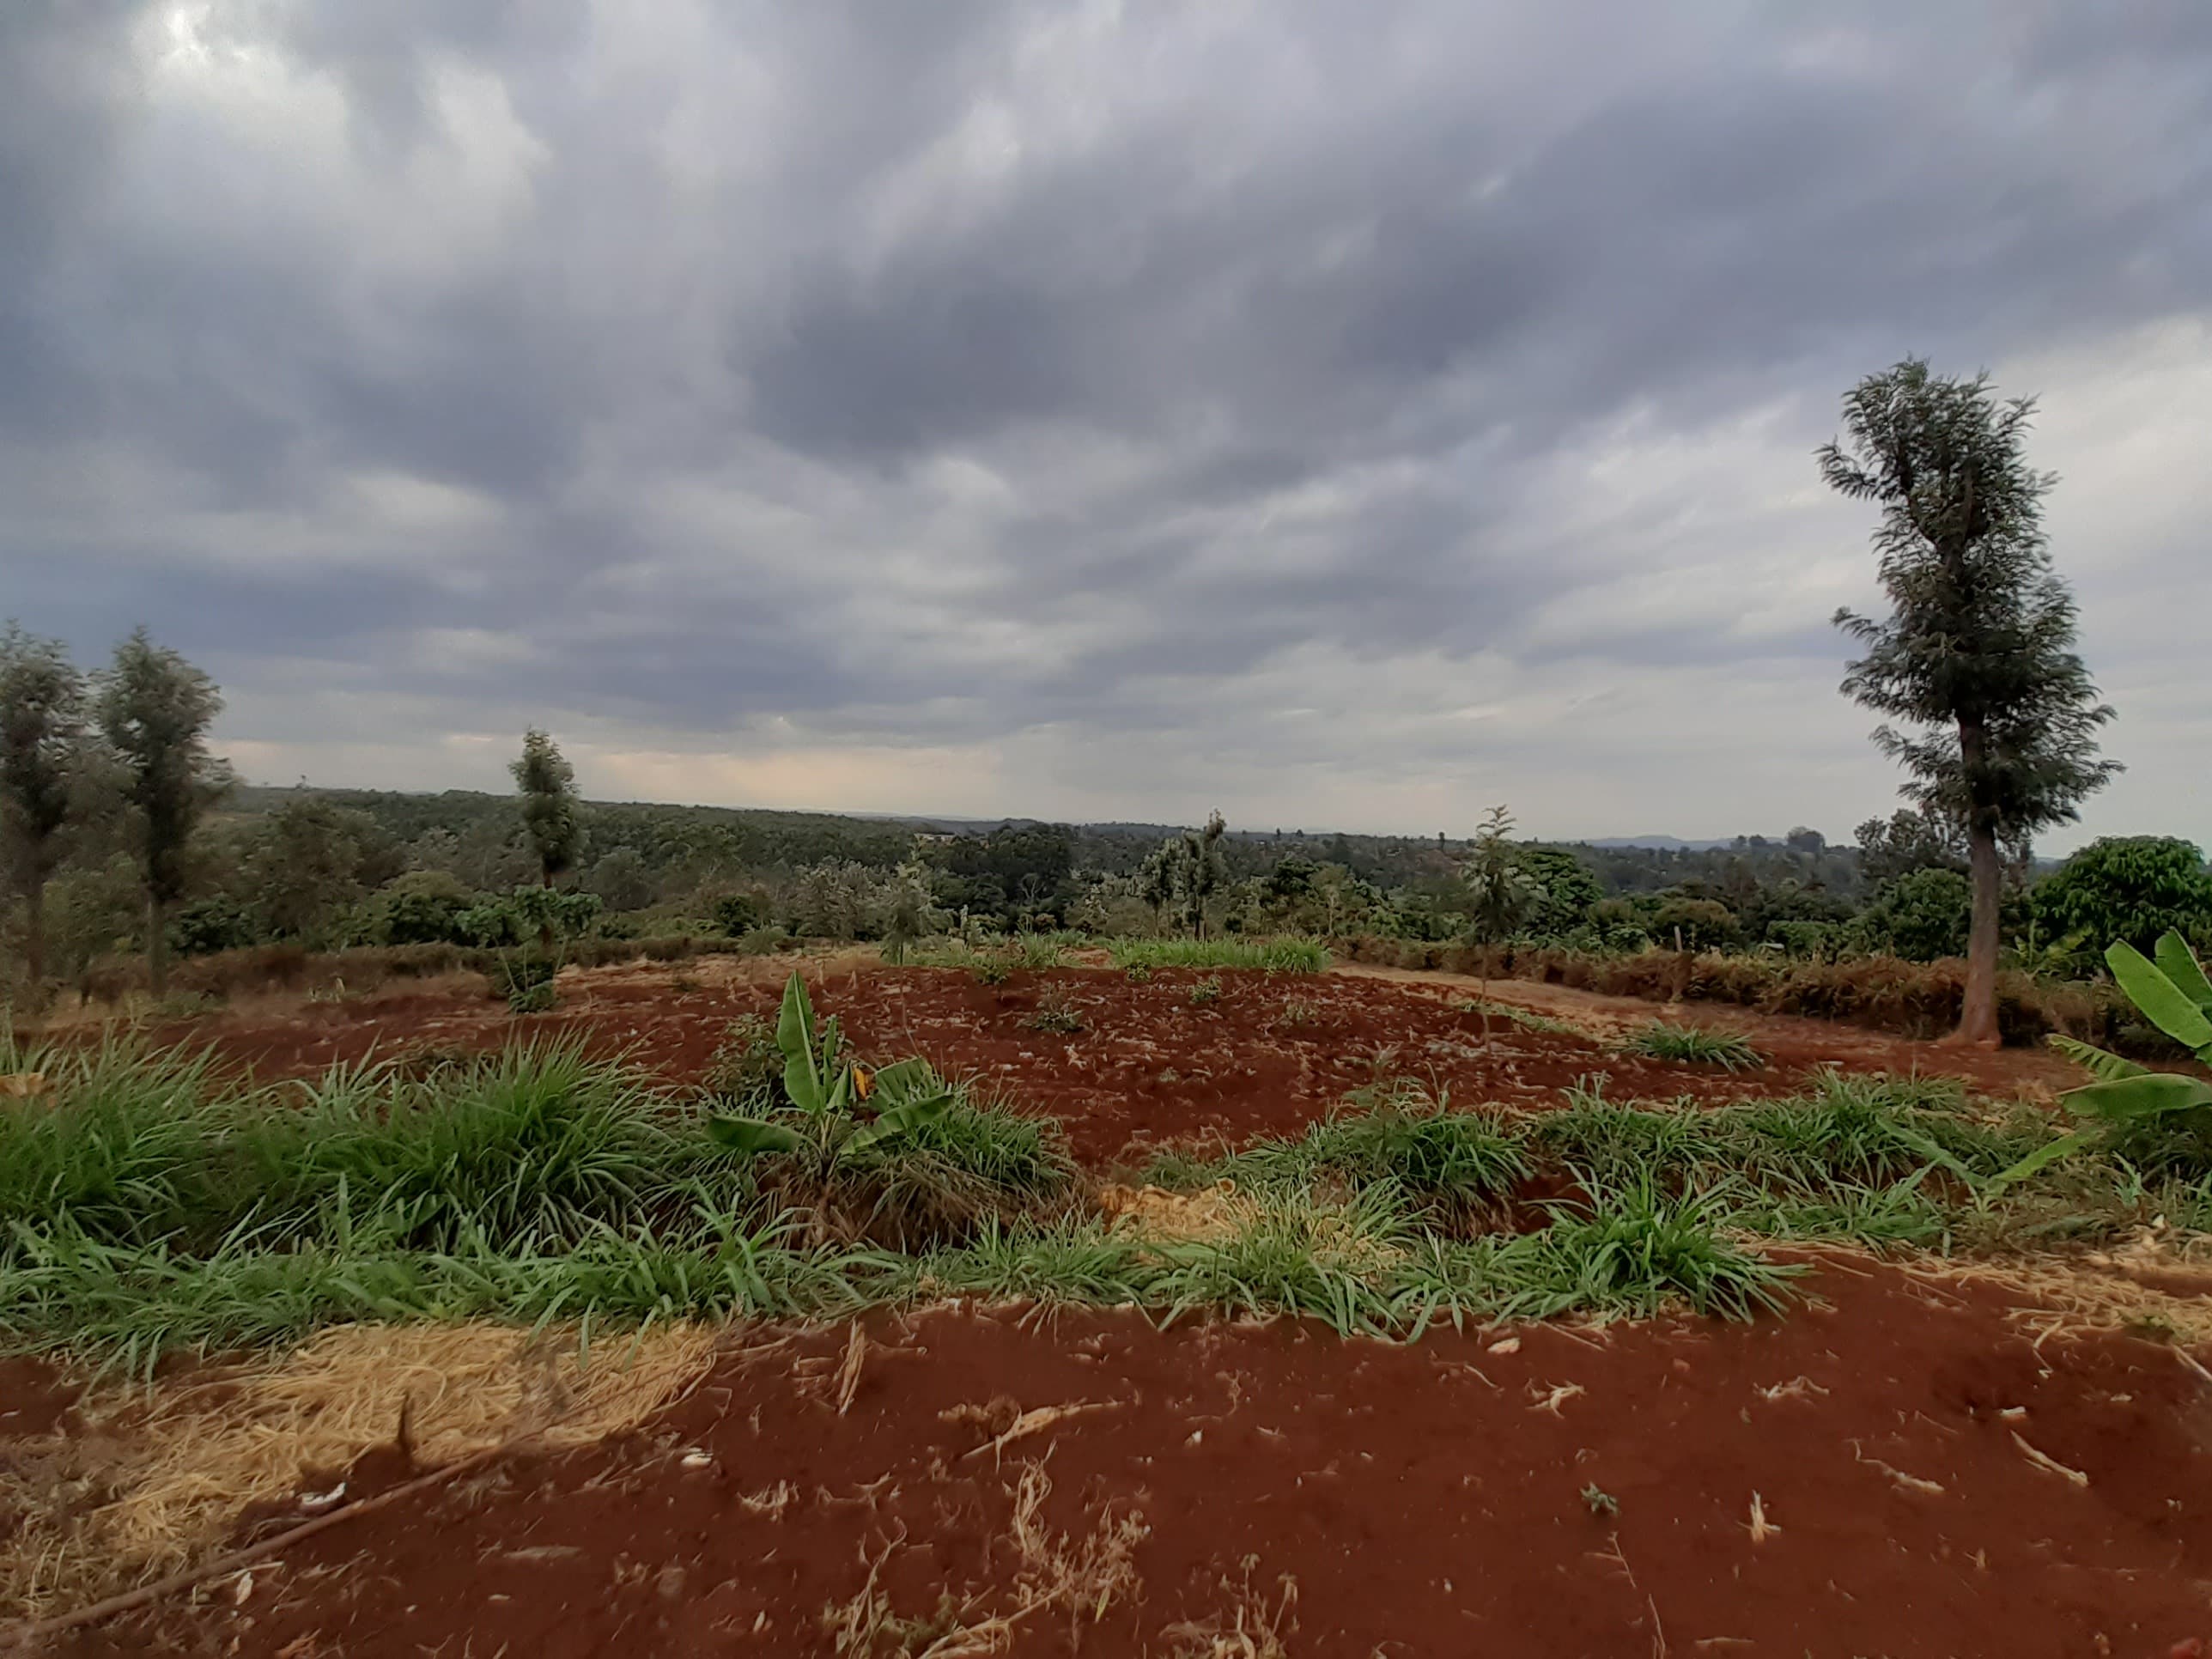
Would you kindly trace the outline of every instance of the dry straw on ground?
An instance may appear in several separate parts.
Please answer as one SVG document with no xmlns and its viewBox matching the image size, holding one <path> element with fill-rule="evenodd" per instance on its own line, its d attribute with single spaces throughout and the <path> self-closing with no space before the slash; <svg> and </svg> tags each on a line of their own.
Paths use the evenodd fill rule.
<svg viewBox="0 0 2212 1659">
<path fill-rule="evenodd" d="M 0 1492 L 0 1505 L 25 1517 L 0 1549 L 0 1608 L 11 1614 L 43 1614 L 179 1567 L 219 1547 L 240 1512 L 252 1505 L 297 1503 L 313 1513 L 313 1482 L 329 1488 L 364 1450 L 403 1441 L 418 1465 L 433 1468 L 514 1440 L 549 1446 L 585 1444 L 636 1426 L 705 1373 L 715 1338 L 702 1327 L 670 1326 L 594 1346 L 587 1360 L 574 1334 L 470 1324 L 334 1327 L 279 1360 L 146 1393 L 123 1387 L 80 1404 L 85 1431 L 23 1445 Z"/>
</svg>

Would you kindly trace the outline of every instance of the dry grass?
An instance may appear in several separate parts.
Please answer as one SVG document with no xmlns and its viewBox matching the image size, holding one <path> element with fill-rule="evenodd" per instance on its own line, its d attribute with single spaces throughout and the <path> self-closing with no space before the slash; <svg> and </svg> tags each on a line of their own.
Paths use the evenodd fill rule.
<svg viewBox="0 0 2212 1659">
<path fill-rule="evenodd" d="M 1170 1626 L 1164 1634 L 1177 1645 L 1172 1650 L 1176 1659 L 1288 1659 L 1287 1637 L 1296 1632 L 1297 1580 L 1286 1575 L 1279 1579 L 1273 1600 L 1254 1587 L 1252 1580 L 1258 1558 L 1247 1556 L 1242 1563 L 1239 1580 L 1224 1577 L 1220 1585 L 1229 1601 L 1224 1611 L 1204 1621 L 1187 1622 Z"/>
<path fill-rule="evenodd" d="M 0 1508 L 24 1517 L 0 1550 L 0 1608 L 35 1617 L 185 1565 L 219 1544 L 246 1507 L 308 1499 L 306 1482 L 331 1486 L 364 1450 L 397 1442 L 410 1447 L 416 1464 L 433 1468 L 521 1437 L 551 1446 L 586 1444 L 640 1425 L 706 1371 L 715 1339 L 706 1328 L 672 1325 L 593 1348 L 587 1364 L 572 1333 L 530 1334 L 489 1325 L 333 1327 L 283 1359 L 153 1393 L 126 1389 L 80 1403 L 87 1432 L 23 1444 L 0 1489 Z"/>
<path fill-rule="evenodd" d="M 2010 1317 L 2035 1333 L 2037 1340 L 2090 1332 L 2120 1332 L 2171 1340 L 2185 1352 L 2212 1349 L 2212 1241 L 2156 1227 L 2143 1229 L 2124 1248 L 2093 1255 L 1916 1264 L 1914 1270 L 1935 1278 L 1972 1280 L 1992 1285 L 2021 1299 Z"/>
<path fill-rule="evenodd" d="M 1256 1206 L 1228 1181 L 1194 1192 L 1176 1192 L 1149 1185 L 1136 1188 L 1109 1185 L 1097 1194 L 1100 1209 L 1110 1219 L 1126 1224 L 1132 1231 L 1160 1243 L 1223 1243 L 1249 1229 L 1257 1213 Z"/>
</svg>

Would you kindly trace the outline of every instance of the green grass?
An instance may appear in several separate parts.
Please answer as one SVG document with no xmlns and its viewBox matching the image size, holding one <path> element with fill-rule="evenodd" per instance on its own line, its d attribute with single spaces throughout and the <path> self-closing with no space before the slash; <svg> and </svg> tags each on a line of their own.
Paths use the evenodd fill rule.
<svg viewBox="0 0 2212 1659">
<path fill-rule="evenodd" d="M 1888 1249 L 2005 1249 L 2116 1236 L 2161 1213 L 2180 1226 L 2212 1224 L 2212 1180 L 2088 1154 L 2001 1191 L 1989 1179 L 2056 1131 L 2039 1113 L 1996 1118 L 1946 1083 L 1829 1075 L 1797 1097 L 1723 1107 L 1613 1103 L 1584 1088 L 1562 1110 L 1517 1117 L 1454 1109 L 1442 1092 L 1387 1076 L 1303 1133 L 1212 1160 L 1163 1153 L 1143 1177 L 1182 1189 L 1235 1182 L 1248 1219 L 1228 1238 L 1146 1241 L 1089 1212 L 1056 1126 L 964 1089 L 942 1116 L 824 1170 L 726 1156 L 706 1131 L 702 1105 L 571 1044 L 538 1042 L 486 1058 L 339 1066 L 316 1082 L 258 1087 L 222 1079 L 200 1057 L 119 1046 L 27 1052 L 0 1043 L 0 1068 L 46 1072 L 52 1091 L 0 1112 L 0 1348 L 68 1348 L 143 1371 L 165 1354 L 284 1344 L 336 1321 L 464 1318 L 628 1324 L 680 1317 L 825 1315 L 956 1294 L 1139 1307 L 1164 1320 L 1206 1309 L 1307 1316 L 1340 1329 L 1411 1338 L 1432 1323 L 1583 1313 L 1639 1317 L 1671 1304 L 1736 1318 L 1782 1306 L 1793 1277 L 1750 1241 L 1848 1239 Z M 1516 1187 L 1547 1172 L 1570 1190 L 1537 1231 L 1486 1231 Z M 744 1060 L 758 1032 L 732 1036 L 732 1086 L 752 1088 Z"/>
<path fill-rule="evenodd" d="M 1255 969 L 1276 973 L 1314 973 L 1326 969 L 1329 958 L 1326 947 L 1317 940 L 1302 938 L 1257 939 L 1236 936 L 1209 939 L 1117 939 L 1106 942 L 1115 967 L 1127 969 L 1135 966 L 1207 969 Z"/>
<path fill-rule="evenodd" d="M 1717 1032 L 1658 1021 L 1647 1027 L 1626 1045 L 1628 1051 L 1658 1060 L 1714 1066 L 1729 1072 L 1756 1069 L 1765 1065 L 1765 1059 L 1747 1039 L 1737 1034 Z"/>
<path fill-rule="evenodd" d="M 1577 1026 L 1511 1003 L 1477 999 L 1470 999 L 1454 1005 L 1458 1012 L 1503 1018 L 1517 1027 L 1538 1033 L 1588 1038 L 1589 1034 Z"/>
</svg>

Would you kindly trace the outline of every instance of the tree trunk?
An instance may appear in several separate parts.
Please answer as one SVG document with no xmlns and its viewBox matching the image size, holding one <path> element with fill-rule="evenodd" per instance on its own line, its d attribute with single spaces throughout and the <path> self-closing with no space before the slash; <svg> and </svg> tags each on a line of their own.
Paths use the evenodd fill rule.
<svg viewBox="0 0 2212 1659">
<path fill-rule="evenodd" d="M 1973 798 L 1976 771 L 1983 755 L 1984 736 L 1978 722 L 1960 721 L 1961 755 L 1970 803 L 1967 828 L 1972 905 L 1966 987 L 1957 1042 L 1993 1048 L 1999 1044 L 1996 983 L 2000 938 L 2000 865 L 1995 825 Z"/>
<path fill-rule="evenodd" d="M 157 1001 L 166 995 L 167 968 L 164 904 L 161 899 L 150 894 L 148 898 L 148 955 L 151 994 Z"/>
<path fill-rule="evenodd" d="M 46 961 L 43 896 L 45 883 L 43 877 L 33 872 L 26 886 L 26 956 L 33 1006 L 41 1006 L 46 976 Z"/>
</svg>

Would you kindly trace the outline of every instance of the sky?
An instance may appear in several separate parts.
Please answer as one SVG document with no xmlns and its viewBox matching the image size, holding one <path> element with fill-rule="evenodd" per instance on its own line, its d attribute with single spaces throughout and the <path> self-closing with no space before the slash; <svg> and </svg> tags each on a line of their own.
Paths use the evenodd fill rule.
<svg viewBox="0 0 2212 1659">
<path fill-rule="evenodd" d="M 811 0 L 801 6 L 678 0 L 255 0 L 182 5 L 14 0 L 0 9 L 0 610 L 95 663 L 141 623 L 223 685 L 218 749 L 259 781 L 496 790 L 526 725 L 553 731 L 590 796 L 970 816 L 1194 822 L 1218 805 L 1238 825 L 1466 835 L 1493 801 L 1546 836 L 1850 830 L 1894 807 L 1897 777 L 1844 698 L 1836 607 L 1879 608 L 1867 507 L 1826 494 L 1812 459 L 1851 382 L 1911 353 L 2042 400 L 2032 458 L 2060 474 L 2047 524 L 2126 772 L 2045 849 L 2105 833 L 2211 834 L 2212 692 L 2202 647 L 2212 585 L 2212 7 L 2202 0 L 1678 1 L 1453 0 L 1373 6 L 1286 0 Z"/>
</svg>

